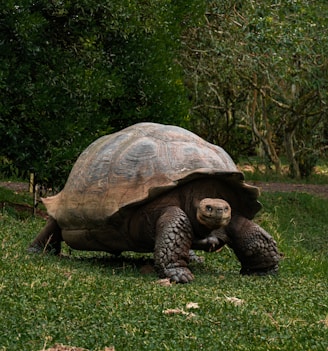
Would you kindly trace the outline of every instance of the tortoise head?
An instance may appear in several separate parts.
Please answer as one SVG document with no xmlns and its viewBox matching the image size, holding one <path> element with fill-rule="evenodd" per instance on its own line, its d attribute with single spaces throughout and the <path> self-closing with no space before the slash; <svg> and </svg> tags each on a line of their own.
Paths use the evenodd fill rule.
<svg viewBox="0 0 328 351">
<path fill-rule="evenodd" d="M 196 216 L 198 221 L 209 229 L 213 230 L 225 226 L 230 222 L 231 216 L 231 207 L 226 201 L 222 199 L 204 198 L 200 202 L 197 208 L 197 212 Z"/>
</svg>

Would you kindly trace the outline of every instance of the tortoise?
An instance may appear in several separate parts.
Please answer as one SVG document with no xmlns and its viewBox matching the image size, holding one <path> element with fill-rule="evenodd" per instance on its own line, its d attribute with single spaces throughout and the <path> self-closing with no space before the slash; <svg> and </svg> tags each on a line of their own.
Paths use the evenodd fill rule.
<svg viewBox="0 0 328 351">
<path fill-rule="evenodd" d="M 188 267 L 189 261 L 197 258 L 193 250 L 201 250 L 209 252 L 217 251 L 226 244 L 232 248 L 241 264 L 240 274 L 267 274 L 277 272 L 280 256 L 275 240 L 262 228 L 251 220 L 262 207 L 258 200 L 260 189 L 245 183 L 244 176 L 237 168 L 231 157 L 221 147 L 211 144 L 188 130 L 175 126 L 144 122 L 133 125 L 118 132 L 101 137 L 86 148 L 79 157 L 73 167 L 63 190 L 56 195 L 42 199 L 49 216 L 46 224 L 29 248 L 30 252 L 53 250 L 56 254 L 60 254 L 61 242 L 65 241 L 71 248 L 79 250 L 102 251 L 118 255 L 124 251 L 147 252 L 154 252 L 154 265 L 160 277 L 169 278 L 172 282 L 186 283 L 191 281 L 195 278 Z"/>
</svg>

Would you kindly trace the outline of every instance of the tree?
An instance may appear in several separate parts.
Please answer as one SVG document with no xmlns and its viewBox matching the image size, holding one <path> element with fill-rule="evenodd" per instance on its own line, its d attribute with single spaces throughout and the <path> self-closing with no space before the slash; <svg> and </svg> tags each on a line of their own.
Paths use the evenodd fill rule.
<svg viewBox="0 0 328 351">
<path fill-rule="evenodd" d="M 270 163 L 275 165 L 276 172 L 280 172 L 280 156 L 285 154 L 289 160 L 291 176 L 296 177 L 309 174 L 305 169 L 314 165 L 316 155 L 326 142 L 324 130 L 324 118 L 327 114 L 327 41 L 319 39 L 327 37 L 328 17 L 320 15 L 328 10 L 328 3 L 321 1 L 315 3 L 302 0 L 294 0 L 278 3 L 264 0 L 260 3 L 235 1 L 213 1 L 208 4 L 205 26 L 194 28 L 185 34 L 185 48 L 181 62 L 187 75 L 187 84 L 191 90 L 194 104 L 190 119 L 195 130 L 202 130 L 205 137 L 226 147 L 232 155 L 237 155 L 253 149 L 263 150 Z"/>
<path fill-rule="evenodd" d="M 327 29 L 327 19 L 321 16 L 323 4 L 304 1 L 292 1 L 282 5 L 270 6 L 270 12 L 267 11 L 267 7 L 257 6 L 256 11 L 257 16 L 247 21 L 247 26 L 249 30 L 249 46 L 254 56 L 253 65 L 256 77 L 261 77 L 261 81 L 254 82 L 253 77 L 249 76 L 246 78 L 260 94 L 262 100 L 267 101 L 268 121 L 262 135 L 271 136 L 270 130 L 275 126 L 276 132 L 276 140 L 281 133 L 285 153 L 289 162 L 291 177 L 307 176 L 315 164 L 314 156 L 320 146 L 325 142 L 323 138 L 322 122 L 327 112 L 327 61 L 325 53 L 328 45 L 321 42 L 317 45 L 317 38 L 325 38 Z M 270 154 L 271 160 L 277 160 L 276 155 Z M 262 138 L 269 142 L 271 138 Z M 311 137 L 316 134 L 316 138 Z"/>
<path fill-rule="evenodd" d="M 238 28 L 231 25 L 231 14 L 234 10 L 234 5 L 227 1 L 225 2 L 210 2 L 205 15 L 205 24 L 185 31 L 183 39 L 184 45 L 180 60 L 186 74 L 186 85 L 190 90 L 193 103 L 189 121 L 192 128 L 208 141 L 222 146 L 236 159 L 241 151 L 249 150 L 252 146 L 251 131 L 244 121 L 240 113 L 248 96 L 248 91 L 243 84 L 238 70 L 239 62 L 239 51 L 233 46 L 240 42 L 241 35 Z"/>
<path fill-rule="evenodd" d="M 33 169 L 43 181 L 47 180 L 53 183 L 63 183 L 73 162 L 81 151 L 97 137 L 143 120 L 171 123 L 182 121 L 188 112 L 189 104 L 186 92 L 182 83 L 181 69 L 173 59 L 178 49 L 181 28 L 191 25 L 201 8 L 201 1 L 195 1 L 190 5 L 179 5 L 166 1 L 130 1 L 105 0 L 100 3 L 90 0 L 82 0 L 78 2 L 18 0 L 5 2 L 0 8 L 0 137 L 3 145 L 0 156 L 10 160 L 23 173 Z"/>
</svg>

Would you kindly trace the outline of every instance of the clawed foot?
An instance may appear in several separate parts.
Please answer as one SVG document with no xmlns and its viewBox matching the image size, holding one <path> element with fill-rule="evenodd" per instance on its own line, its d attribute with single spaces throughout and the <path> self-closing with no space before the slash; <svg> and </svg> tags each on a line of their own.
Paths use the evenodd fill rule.
<svg viewBox="0 0 328 351">
<path fill-rule="evenodd" d="M 173 268 L 165 269 L 164 271 L 164 275 L 168 278 L 169 278 L 171 282 L 180 283 L 187 283 L 191 282 L 194 278 L 193 274 L 191 272 L 188 268 L 184 267 L 176 267 L 178 268 Z"/>
<path fill-rule="evenodd" d="M 218 250 L 222 248 L 225 244 L 230 242 L 229 238 L 225 232 L 224 228 L 220 228 L 212 231 L 209 236 L 206 237 L 201 239 L 194 239 L 192 243 L 192 247 L 193 249 L 202 250 L 208 252 L 213 252 Z"/>
<path fill-rule="evenodd" d="M 37 245 L 32 245 L 27 248 L 27 253 L 32 254 L 39 254 L 43 252 L 43 248 Z"/>
<path fill-rule="evenodd" d="M 205 259 L 203 258 L 205 257 L 199 256 L 192 250 L 189 250 L 189 261 L 192 262 L 200 263 L 204 263 Z"/>
<path fill-rule="evenodd" d="M 240 273 L 244 275 L 263 275 L 274 274 L 278 272 L 279 261 L 283 258 L 277 247 L 277 244 L 273 237 L 257 224 L 246 218 L 239 216 L 234 216 L 227 230 L 230 240 L 228 244 L 233 250 L 240 262 L 242 267 Z"/>
<path fill-rule="evenodd" d="M 32 254 L 41 254 L 45 252 L 54 254 L 55 255 L 60 255 L 61 249 L 61 245 L 62 244 L 58 243 L 49 244 L 43 247 L 42 245 L 38 245 L 37 243 L 32 243 L 27 249 L 27 253 Z"/>
</svg>

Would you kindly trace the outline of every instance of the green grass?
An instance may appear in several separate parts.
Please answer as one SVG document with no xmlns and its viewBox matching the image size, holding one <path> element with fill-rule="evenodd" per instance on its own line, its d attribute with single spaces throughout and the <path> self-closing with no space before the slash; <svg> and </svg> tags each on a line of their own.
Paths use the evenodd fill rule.
<svg viewBox="0 0 328 351">
<path fill-rule="evenodd" d="M 3 187 L 0 187 L 0 199 L 1 203 L 6 202 L 22 204 L 27 204 L 31 205 L 33 204 L 33 200 L 30 193 L 26 192 L 22 194 L 22 193 L 19 194 Z"/>
<path fill-rule="evenodd" d="M 20 219 L 24 219 L 30 217 L 33 212 L 33 199 L 32 195 L 28 192 L 20 193 L 19 194 L 3 187 L 0 187 L 0 209 L 3 213 L 5 212 L 11 216 Z M 24 206 L 18 206 L 22 204 Z M 19 207 L 19 210 L 16 208 Z"/>
<path fill-rule="evenodd" d="M 257 218 L 258 222 L 274 236 L 285 255 L 279 275 L 264 277 L 243 277 L 239 275 L 239 263 L 227 247 L 219 254 L 205 254 L 205 264 L 192 264 L 195 280 L 192 284 L 164 286 L 158 285 L 155 273 L 141 274 L 140 270 L 148 261 L 142 259 L 143 255 L 127 253 L 124 258 L 114 259 L 109 255 L 73 251 L 70 256 L 61 258 L 48 255 L 28 255 L 25 249 L 45 222 L 39 218 L 20 219 L 5 211 L 0 216 L 0 235 L 1 255 L 0 278 L 0 351 L 41 350 L 57 343 L 82 347 L 95 351 L 113 345 L 116 350 L 222 350 L 226 351 L 245 350 L 328 350 L 328 260 L 327 221 L 328 201 L 304 194 L 290 193 L 272 194 L 264 194 L 261 198 L 264 208 Z M 179 309 L 187 312 L 168 314 L 163 312 L 170 309 Z M 188 302 L 198 303 L 199 308 L 187 309 Z M 241 300 L 239 305 L 233 304 L 232 296 Z"/>
</svg>

